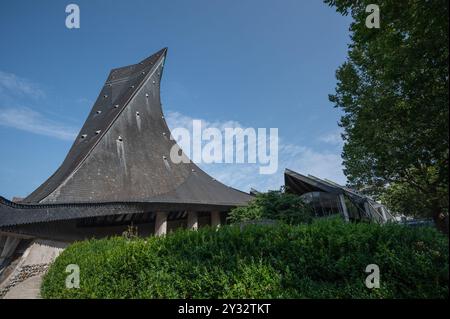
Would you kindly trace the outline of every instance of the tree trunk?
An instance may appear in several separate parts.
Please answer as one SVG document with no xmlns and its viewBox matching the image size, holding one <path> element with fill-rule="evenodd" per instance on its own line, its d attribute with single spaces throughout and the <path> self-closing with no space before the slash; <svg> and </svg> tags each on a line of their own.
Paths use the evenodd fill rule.
<svg viewBox="0 0 450 319">
<path fill-rule="evenodd" d="M 449 234 L 449 216 L 448 214 L 440 213 L 439 210 L 433 215 L 433 219 L 435 223 L 437 229 L 448 236 Z"/>
</svg>

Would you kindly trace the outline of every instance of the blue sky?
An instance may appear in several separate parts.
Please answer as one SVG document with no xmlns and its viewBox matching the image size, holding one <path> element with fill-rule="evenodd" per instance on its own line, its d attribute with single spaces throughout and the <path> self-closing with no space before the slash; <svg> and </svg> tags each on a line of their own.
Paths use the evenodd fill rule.
<svg viewBox="0 0 450 319">
<path fill-rule="evenodd" d="M 8 198 L 27 195 L 48 178 L 60 165 L 92 106 L 111 68 L 135 63 L 165 46 L 169 49 L 161 91 L 163 107 L 170 126 L 183 125 L 196 118 L 219 126 L 232 122 L 244 127 L 275 127 L 279 129 L 280 147 L 278 172 L 273 175 L 259 175 L 256 168 L 245 164 L 214 164 L 202 166 L 206 171 L 226 184 L 248 191 L 251 186 L 261 190 L 279 188 L 283 181 L 284 167 L 345 183 L 340 156 L 342 149 L 337 122 L 341 113 L 327 100 L 336 85 L 335 70 L 346 58 L 350 18 L 341 16 L 319 0 L 259 0 L 225 1 L 221 0 L 109 1 L 103 0 L 71 1 L 79 5 L 81 13 L 81 29 L 67 29 L 65 8 L 69 1 L 18 1 L 0 3 L 0 134 L 2 146 L 0 152 L 0 195 Z"/>
</svg>

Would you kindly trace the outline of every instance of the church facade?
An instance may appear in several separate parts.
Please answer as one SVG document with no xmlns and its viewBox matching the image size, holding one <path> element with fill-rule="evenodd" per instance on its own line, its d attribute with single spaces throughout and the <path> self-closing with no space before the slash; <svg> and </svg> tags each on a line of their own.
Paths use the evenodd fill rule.
<svg viewBox="0 0 450 319">
<path fill-rule="evenodd" d="M 175 164 L 170 159 L 170 150 L 177 143 L 170 138 L 170 132 L 163 114 L 160 98 L 160 84 L 167 52 L 165 48 L 138 63 L 115 69 L 111 71 L 92 109 L 61 166 L 40 186 L 28 196 L 19 202 L 12 202 L 0 196 L 0 265 L 6 262 L 22 239 L 40 238 L 68 242 L 89 238 L 119 235 L 131 224 L 137 227 L 140 235 L 162 235 L 171 230 L 180 227 L 195 229 L 204 225 L 217 226 L 225 222 L 227 212 L 234 207 L 244 205 L 253 198 L 248 194 L 224 185 L 207 174 L 191 161 Z"/>
</svg>

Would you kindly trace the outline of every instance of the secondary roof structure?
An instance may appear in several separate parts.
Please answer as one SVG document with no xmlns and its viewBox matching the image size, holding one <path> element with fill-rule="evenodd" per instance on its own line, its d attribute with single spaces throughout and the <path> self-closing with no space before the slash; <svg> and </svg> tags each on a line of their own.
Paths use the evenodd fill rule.
<svg viewBox="0 0 450 319">
<path fill-rule="evenodd" d="M 343 186 L 329 180 L 323 179 L 310 175 L 306 176 L 286 168 L 284 175 L 286 191 L 308 198 L 322 209 L 325 204 L 327 208 L 333 210 L 333 205 L 342 212 L 347 220 L 357 220 L 368 219 L 382 223 L 393 220 L 393 216 L 389 212 L 385 206 L 375 201 L 369 197 L 345 186 Z"/>
<path fill-rule="evenodd" d="M 170 137 L 170 132 L 163 115 L 160 99 L 160 86 L 167 50 L 165 48 L 136 64 L 114 69 L 110 73 L 88 117 L 61 166 L 41 186 L 20 202 L 16 203 L 0 197 L 0 229 L 14 231 L 14 227 L 26 224 L 48 222 L 124 214 L 140 214 L 148 212 L 169 211 L 214 211 L 223 212 L 237 206 L 245 205 L 252 197 L 248 194 L 224 185 L 207 174 L 192 162 L 175 164 L 170 158 L 170 152 L 176 143 Z"/>
</svg>

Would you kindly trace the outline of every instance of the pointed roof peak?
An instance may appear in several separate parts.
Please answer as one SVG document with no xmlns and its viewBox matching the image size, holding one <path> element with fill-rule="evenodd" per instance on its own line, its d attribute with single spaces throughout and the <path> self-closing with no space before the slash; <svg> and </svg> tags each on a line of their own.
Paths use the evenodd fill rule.
<svg viewBox="0 0 450 319">
<path fill-rule="evenodd" d="M 164 133 L 170 131 L 164 119 L 160 99 L 160 84 L 167 48 L 164 48 L 139 63 L 112 71 L 79 134 L 62 165 L 50 178 L 23 201 L 28 204 L 133 202 L 170 204 L 173 209 L 186 209 L 187 204 L 196 205 L 200 210 L 213 207 L 226 209 L 244 204 L 252 198 L 248 194 L 223 185 L 204 172 L 193 163 L 181 164 L 170 163 L 167 159 L 176 141 L 169 140 Z"/>
<path fill-rule="evenodd" d="M 165 56 L 166 58 L 168 48 L 166 47 L 164 47 L 157 52 L 140 61 L 138 64 L 141 65 L 148 65 L 150 62 L 150 65 L 153 61 L 153 64 L 161 58 L 161 57 L 165 59 Z"/>
</svg>

